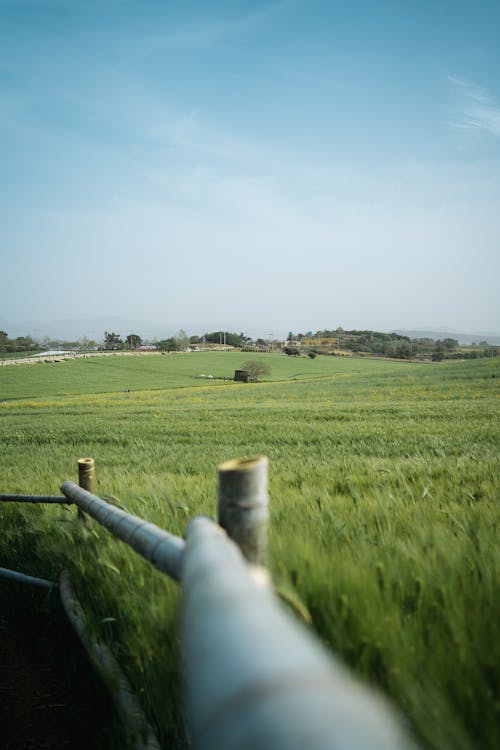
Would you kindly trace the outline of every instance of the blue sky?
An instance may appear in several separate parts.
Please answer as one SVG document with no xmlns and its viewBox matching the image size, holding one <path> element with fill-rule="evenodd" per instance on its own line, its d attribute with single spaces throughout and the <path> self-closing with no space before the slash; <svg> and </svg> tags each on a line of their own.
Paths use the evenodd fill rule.
<svg viewBox="0 0 500 750">
<path fill-rule="evenodd" d="M 164 325 L 166 334 L 182 326 L 192 332 L 220 328 L 275 334 L 337 326 L 381 329 L 433 327 L 467 331 L 500 330 L 498 291 L 500 239 L 500 3 L 421 0 L 417 2 L 286 0 L 275 2 L 80 0 L 0 0 L 0 320 L 3 325 L 35 321 L 40 332 L 49 320 L 120 316 Z"/>
</svg>

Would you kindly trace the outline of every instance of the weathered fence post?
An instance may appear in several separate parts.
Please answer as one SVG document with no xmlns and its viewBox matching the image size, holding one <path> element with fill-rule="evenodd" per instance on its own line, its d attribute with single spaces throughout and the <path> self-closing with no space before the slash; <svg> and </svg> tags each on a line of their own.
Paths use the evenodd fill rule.
<svg viewBox="0 0 500 750">
<path fill-rule="evenodd" d="M 269 461 L 265 455 L 251 458 L 231 460 L 218 465 L 218 521 L 231 539 L 237 543 L 246 559 L 253 564 L 266 566 L 267 549 L 268 505 L 268 469 Z"/>
<path fill-rule="evenodd" d="M 95 495 L 97 485 L 95 473 L 95 463 L 93 458 L 82 458 L 78 460 L 78 482 L 80 487 Z M 77 515 L 80 520 L 86 519 L 84 512 L 78 507 Z"/>
<path fill-rule="evenodd" d="M 90 458 L 82 458 L 78 460 L 78 470 L 79 486 L 84 489 L 93 494 L 96 494 L 96 485 L 95 466 L 94 459 Z"/>
</svg>

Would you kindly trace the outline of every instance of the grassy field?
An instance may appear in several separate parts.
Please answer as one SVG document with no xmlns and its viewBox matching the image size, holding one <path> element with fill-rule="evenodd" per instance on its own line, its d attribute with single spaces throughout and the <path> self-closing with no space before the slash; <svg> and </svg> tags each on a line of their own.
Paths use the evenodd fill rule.
<svg viewBox="0 0 500 750">
<path fill-rule="evenodd" d="M 0 369 L 0 436 L 2 448 L 1 492 L 57 494 L 61 481 L 76 477 L 76 458 L 95 457 L 102 495 L 114 498 L 124 508 L 181 535 L 192 514 L 215 514 L 216 464 L 229 458 L 264 453 L 271 459 L 271 566 L 275 582 L 309 610 L 315 630 L 358 674 L 390 695 L 406 714 L 423 747 L 460 750 L 500 747 L 499 669 L 500 576 L 498 478 L 500 360 L 496 359 L 430 364 L 339 358 L 294 359 L 275 354 L 255 355 L 272 366 L 271 377 L 259 385 L 200 380 L 199 374 L 228 377 L 252 354 L 194 353 L 190 354 L 103 357 L 49 364 L 11 366 Z M 176 610 L 179 592 L 171 583 L 100 528 L 77 523 L 74 509 L 3 505 L 0 565 L 51 578 L 63 566 L 71 569 L 98 628 L 121 657 L 166 745 L 185 747 L 177 673 Z"/>
</svg>

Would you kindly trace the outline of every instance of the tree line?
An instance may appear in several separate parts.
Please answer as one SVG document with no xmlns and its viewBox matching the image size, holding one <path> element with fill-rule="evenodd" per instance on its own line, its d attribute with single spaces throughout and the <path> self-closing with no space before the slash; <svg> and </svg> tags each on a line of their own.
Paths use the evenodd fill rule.
<svg viewBox="0 0 500 750">
<path fill-rule="evenodd" d="M 158 340 L 148 341 L 135 332 L 124 336 L 114 331 L 105 331 L 101 342 L 84 336 L 75 340 L 67 340 L 48 337 L 37 339 L 29 335 L 14 337 L 9 337 L 8 333 L 0 330 L 0 352 L 9 353 L 34 353 L 49 349 L 65 349 L 79 351 L 101 350 L 108 351 L 133 350 L 146 346 L 163 351 L 182 351 L 191 346 L 201 346 L 205 344 L 221 344 L 234 347 L 240 347 L 255 343 L 263 346 L 267 343 L 262 338 L 253 343 L 251 338 L 242 333 L 223 331 L 216 331 L 208 332 L 202 335 L 188 335 L 185 330 L 181 329 L 173 336 Z"/>
<path fill-rule="evenodd" d="M 202 335 L 188 335 L 185 330 L 180 329 L 175 335 L 167 338 L 153 341 L 151 345 L 163 352 L 183 351 L 187 350 L 190 346 L 201 346 L 205 344 L 220 344 L 235 347 L 239 347 L 247 345 L 252 341 L 251 338 L 242 333 L 219 331 L 208 332 Z M 104 350 L 135 349 L 139 348 L 145 343 L 138 334 L 130 334 L 122 340 L 120 336 L 114 332 L 109 332 L 105 331 L 103 345 Z"/>
<path fill-rule="evenodd" d="M 423 338 L 413 338 L 393 332 L 389 333 L 372 330 L 346 330 L 339 327 L 335 329 L 326 329 L 313 332 L 294 334 L 290 331 L 284 351 L 288 354 L 295 354 L 299 351 L 313 351 L 319 354 L 331 353 L 335 351 L 370 354 L 392 358 L 403 359 L 421 358 L 437 361 L 445 359 L 474 358 L 484 356 L 497 356 L 499 351 L 498 347 L 491 346 L 484 340 L 466 347 L 460 345 L 458 340 L 450 337 L 441 339 Z"/>
<path fill-rule="evenodd" d="M 5 331 L 0 331 L 0 353 L 4 355 L 16 353 L 30 354 L 50 349 L 65 349 L 84 352 L 93 351 L 108 351 L 137 350 L 145 347 L 163 352 L 185 351 L 191 348 L 201 348 L 205 345 L 225 345 L 251 351 L 281 351 L 290 356 L 306 355 L 312 358 L 320 354 L 358 353 L 402 359 L 431 359 L 435 360 L 497 356 L 500 352 L 500 347 L 491 346 L 485 339 L 469 346 L 461 346 L 457 340 L 451 337 L 439 339 L 425 338 L 413 338 L 392 332 L 388 333 L 371 330 L 347 330 L 340 327 L 334 329 L 326 329 L 296 334 L 289 332 L 286 342 L 260 338 L 252 339 L 242 332 L 214 331 L 198 335 L 189 335 L 182 328 L 173 336 L 158 340 L 146 341 L 138 333 L 130 333 L 124 337 L 113 331 L 105 331 L 101 342 L 85 337 L 71 341 L 44 337 L 40 341 L 28 335 L 11 338 Z"/>
</svg>

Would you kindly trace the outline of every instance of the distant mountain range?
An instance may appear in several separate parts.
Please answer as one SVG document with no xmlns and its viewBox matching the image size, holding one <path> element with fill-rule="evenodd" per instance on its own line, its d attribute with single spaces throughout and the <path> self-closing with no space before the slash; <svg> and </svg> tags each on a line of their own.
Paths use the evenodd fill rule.
<svg viewBox="0 0 500 750">
<path fill-rule="evenodd" d="M 435 340 L 439 339 L 452 338 L 457 340 L 461 345 L 468 345 L 482 341 L 486 341 L 490 344 L 496 345 L 500 345 L 500 333 L 491 331 L 481 331 L 474 333 L 464 333 L 455 331 L 424 330 L 408 330 L 396 329 L 394 332 L 401 335 L 410 337 L 411 339 L 422 338 L 430 338 Z"/>
<path fill-rule="evenodd" d="M 172 335 L 182 327 L 159 322 L 155 323 L 116 316 L 104 317 L 100 316 L 92 318 L 66 319 L 51 321 L 26 321 L 17 323 L 0 318 L 0 329 L 6 331 L 11 338 L 28 335 L 36 339 L 50 338 L 71 341 L 85 337 L 98 341 L 103 339 L 105 331 L 115 332 L 124 337 L 135 332 L 145 339 L 164 338 Z"/>
</svg>

